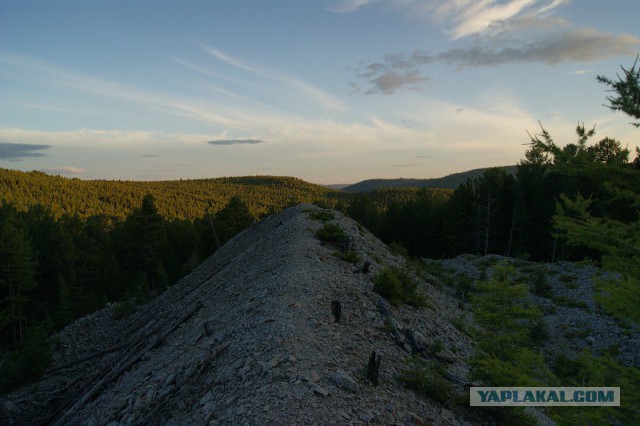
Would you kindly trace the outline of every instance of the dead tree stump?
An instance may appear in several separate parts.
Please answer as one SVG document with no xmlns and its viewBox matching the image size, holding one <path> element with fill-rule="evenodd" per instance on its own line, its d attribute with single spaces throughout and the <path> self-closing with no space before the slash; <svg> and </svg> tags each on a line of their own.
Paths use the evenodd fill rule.
<svg viewBox="0 0 640 426">
<path fill-rule="evenodd" d="M 381 355 L 377 354 L 375 350 L 373 350 L 369 357 L 367 369 L 367 376 L 373 385 L 378 385 L 378 379 L 381 360 Z"/>
<path fill-rule="evenodd" d="M 341 303 L 338 301 L 332 301 L 331 304 L 331 308 L 332 314 L 334 318 L 334 322 L 339 323 L 340 323 L 341 317 Z"/>
</svg>

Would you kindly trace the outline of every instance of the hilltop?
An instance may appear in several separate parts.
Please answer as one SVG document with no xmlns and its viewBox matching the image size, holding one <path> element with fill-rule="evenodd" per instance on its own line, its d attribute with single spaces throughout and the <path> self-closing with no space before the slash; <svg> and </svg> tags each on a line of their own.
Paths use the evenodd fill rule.
<svg viewBox="0 0 640 426">
<path fill-rule="evenodd" d="M 58 217 L 64 214 L 84 218 L 94 215 L 107 215 L 122 219 L 141 203 L 144 196 L 149 193 L 154 196 L 160 214 L 169 219 L 180 219 L 201 217 L 207 212 L 216 212 L 223 208 L 233 196 L 238 196 L 247 202 L 254 218 L 279 211 L 284 207 L 303 202 L 322 200 L 330 205 L 342 196 L 338 192 L 322 186 L 309 183 L 297 178 L 277 176 L 254 176 L 166 181 L 81 180 L 49 175 L 41 172 L 22 172 L 0 168 L 0 202 L 12 203 L 19 211 L 25 211 L 36 204 L 49 209 Z"/>
<path fill-rule="evenodd" d="M 383 188 L 429 188 L 456 189 L 460 184 L 464 183 L 469 179 L 476 179 L 490 168 L 481 168 L 449 175 L 440 178 L 420 179 L 409 179 L 405 178 L 393 179 L 369 179 L 341 188 L 342 191 L 350 193 L 369 192 Z M 516 170 L 516 166 L 504 166 L 499 168 L 505 171 L 507 174 L 514 175 Z"/>
</svg>

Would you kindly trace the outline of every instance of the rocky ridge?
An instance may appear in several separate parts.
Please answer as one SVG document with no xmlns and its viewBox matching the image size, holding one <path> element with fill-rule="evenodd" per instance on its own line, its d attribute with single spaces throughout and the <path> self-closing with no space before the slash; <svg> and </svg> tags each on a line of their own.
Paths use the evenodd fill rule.
<svg viewBox="0 0 640 426">
<path fill-rule="evenodd" d="M 322 209 L 309 205 L 301 205 L 262 220 L 235 237 L 189 275 L 125 318 L 118 318 L 112 305 L 80 320 L 58 333 L 54 364 L 45 378 L 34 386 L 9 395 L 4 402 L 4 420 L 10 424 L 102 425 L 141 424 L 425 424 L 475 424 L 472 414 L 451 410 L 406 388 L 397 380 L 411 352 L 437 344 L 445 350 L 440 359 L 453 385 L 461 392 L 469 369 L 465 363 L 472 351 L 472 340 L 456 328 L 453 321 L 463 315 L 455 299 L 418 277 L 419 289 L 428 302 L 429 308 L 391 307 L 373 291 L 372 276 L 385 266 L 402 264 L 404 260 L 391 254 L 386 246 L 352 220 L 335 211 L 330 222 L 339 225 L 349 237 L 349 249 L 355 251 L 362 261 L 370 262 L 369 274 L 356 271 L 361 268 L 334 256 L 335 247 L 321 244 L 314 232 L 323 225 L 311 214 Z M 381 357 L 379 384 L 375 387 L 365 376 L 368 358 L 374 349 Z M 339 301 L 342 308 L 341 322 L 335 322 L 331 302 Z"/>
</svg>

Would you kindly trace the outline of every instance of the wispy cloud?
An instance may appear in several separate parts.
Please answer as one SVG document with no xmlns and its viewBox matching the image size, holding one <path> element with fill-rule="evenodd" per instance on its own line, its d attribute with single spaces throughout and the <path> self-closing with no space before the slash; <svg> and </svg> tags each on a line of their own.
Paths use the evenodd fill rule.
<svg viewBox="0 0 640 426">
<path fill-rule="evenodd" d="M 583 75 L 591 73 L 593 71 L 587 70 L 574 70 L 566 73 L 564 74 L 569 75 Z"/>
<path fill-rule="evenodd" d="M 265 141 L 256 139 L 224 139 L 220 140 L 207 141 L 207 143 L 211 145 L 250 145 L 257 144 L 266 143 Z"/>
<path fill-rule="evenodd" d="M 106 99 L 111 99 L 136 104 L 152 110 L 178 117 L 222 125 L 230 128 L 239 129 L 244 126 L 243 120 L 235 117 L 228 107 L 224 105 L 190 99 L 177 95 L 148 91 L 127 85 L 84 74 L 58 65 L 29 56 L 0 51 L 0 63 L 22 70 L 28 70 L 29 74 L 35 76 L 41 84 L 53 85 Z"/>
<path fill-rule="evenodd" d="M 335 4 L 328 7 L 327 6 L 327 10 L 336 13 L 350 13 L 354 12 L 359 9 L 363 6 L 371 2 L 371 0 L 340 0 Z"/>
<path fill-rule="evenodd" d="M 326 108 L 334 110 L 341 111 L 346 108 L 341 101 L 335 97 L 309 84 L 287 74 L 248 64 L 238 59 L 226 54 L 219 50 L 205 45 L 200 45 L 204 50 L 212 56 L 228 64 L 258 76 L 262 76 L 281 83 L 297 91 Z"/>
<path fill-rule="evenodd" d="M 83 169 L 72 166 L 64 166 L 62 167 L 46 169 L 42 169 L 41 171 L 48 174 L 57 174 L 55 175 L 64 174 L 80 174 L 85 173 L 85 170 Z"/>
<path fill-rule="evenodd" d="M 418 164 L 412 163 L 405 163 L 403 164 L 391 164 L 387 167 L 398 168 L 402 168 L 413 167 L 417 165 Z"/>
<path fill-rule="evenodd" d="M 366 94 L 380 93 L 392 94 L 402 89 L 417 90 L 419 83 L 429 80 L 425 74 L 427 65 L 437 63 L 463 69 L 486 66 L 495 66 L 513 63 L 543 63 L 550 65 L 566 62 L 590 63 L 617 56 L 634 54 L 640 47 L 640 38 L 632 35 L 616 35 L 586 28 L 579 28 L 545 37 L 540 37 L 533 41 L 518 44 L 502 45 L 491 40 L 479 41 L 467 47 L 458 47 L 432 55 L 424 51 L 417 50 L 410 54 L 400 54 L 386 55 L 383 61 L 373 63 L 357 71 L 356 76 L 369 87 L 361 90 L 359 82 L 353 82 L 351 86 Z"/>
<path fill-rule="evenodd" d="M 563 62 L 589 63 L 620 55 L 633 54 L 640 46 L 640 38 L 630 35 L 615 35 L 598 31 L 593 29 L 584 28 L 574 30 L 554 36 L 519 45 L 504 47 L 493 47 L 489 45 L 478 45 L 468 48 L 453 49 L 449 51 L 438 54 L 434 60 L 463 68 L 477 66 L 490 66 L 511 63 L 524 63 L 539 62 L 551 65 Z"/>
<path fill-rule="evenodd" d="M 19 161 L 25 158 L 32 157 L 41 157 L 45 155 L 42 151 L 50 148 L 50 145 L 34 144 L 9 143 L 5 142 L 0 142 L 0 160 L 15 161 Z"/>
<path fill-rule="evenodd" d="M 500 25 L 523 16 L 534 16 L 547 15 L 562 5 L 568 3 L 569 0 L 428 0 L 395 0 L 396 6 L 410 11 L 413 16 L 423 16 L 439 25 L 443 26 L 453 40 L 492 30 L 496 25 Z"/>
</svg>

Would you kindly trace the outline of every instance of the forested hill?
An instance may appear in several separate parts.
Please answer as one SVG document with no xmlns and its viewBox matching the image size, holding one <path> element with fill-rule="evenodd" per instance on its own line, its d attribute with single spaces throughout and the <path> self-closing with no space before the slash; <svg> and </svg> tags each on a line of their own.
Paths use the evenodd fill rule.
<svg viewBox="0 0 640 426">
<path fill-rule="evenodd" d="M 259 176 L 169 181 L 119 181 L 70 179 L 38 172 L 22 172 L 0 168 L 0 203 L 11 203 L 20 211 L 26 211 L 31 206 L 37 205 L 46 206 L 57 218 L 65 214 L 84 218 L 95 215 L 106 215 L 123 218 L 140 205 L 144 195 L 153 194 L 159 213 L 169 220 L 202 217 L 206 211 L 215 212 L 221 210 L 233 196 L 238 196 L 245 201 L 255 218 L 280 210 L 286 206 L 302 202 L 326 201 L 330 204 L 341 196 L 339 192 L 292 177 Z"/>
<path fill-rule="evenodd" d="M 365 180 L 343 188 L 342 191 L 351 193 L 368 192 L 381 188 L 405 188 L 409 187 L 420 188 L 432 188 L 455 189 L 469 179 L 473 180 L 478 178 L 488 170 L 488 168 L 481 168 L 464 172 L 452 174 L 441 178 L 421 179 L 373 179 Z M 511 166 L 498 167 L 510 175 L 515 175 L 516 169 L 516 165 Z"/>
</svg>

